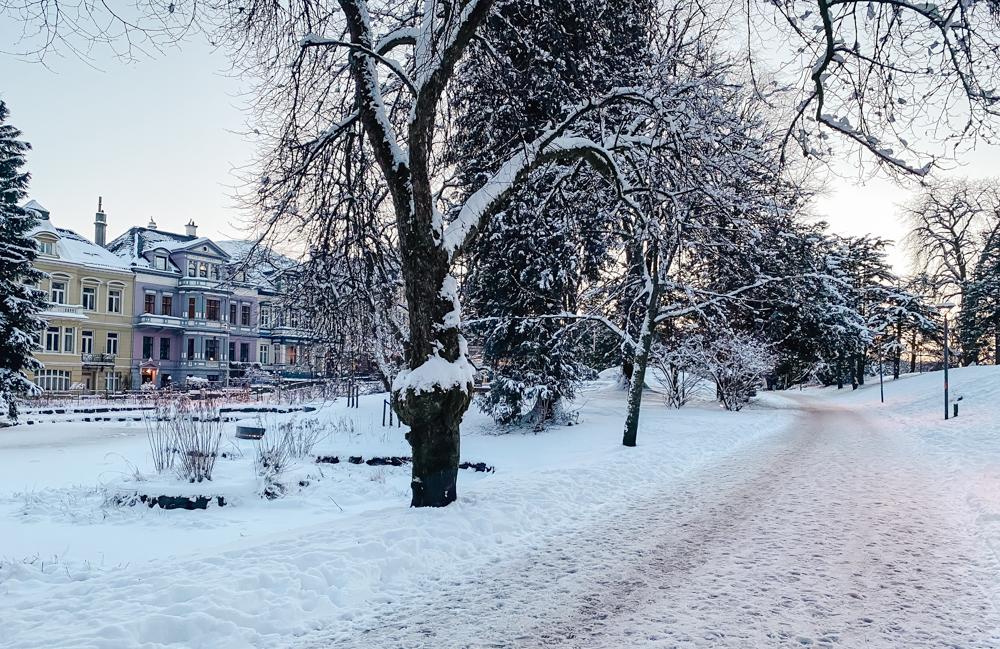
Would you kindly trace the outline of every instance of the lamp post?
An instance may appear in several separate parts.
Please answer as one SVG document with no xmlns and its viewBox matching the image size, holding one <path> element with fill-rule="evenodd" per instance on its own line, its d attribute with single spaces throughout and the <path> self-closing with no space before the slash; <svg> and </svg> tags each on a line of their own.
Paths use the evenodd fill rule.
<svg viewBox="0 0 1000 649">
<path fill-rule="evenodd" d="M 945 302 L 935 306 L 941 311 L 944 321 L 944 341 L 943 346 L 944 368 L 944 416 L 945 420 L 949 420 L 949 401 L 948 394 L 949 390 L 948 373 L 950 361 L 948 331 L 948 311 L 955 306 L 953 303 Z"/>
</svg>

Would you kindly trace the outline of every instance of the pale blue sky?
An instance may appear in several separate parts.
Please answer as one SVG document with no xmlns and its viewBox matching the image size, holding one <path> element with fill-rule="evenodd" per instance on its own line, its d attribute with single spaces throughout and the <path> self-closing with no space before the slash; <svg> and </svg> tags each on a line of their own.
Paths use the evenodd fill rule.
<svg viewBox="0 0 1000 649">
<path fill-rule="evenodd" d="M 239 82 L 223 73 L 226 58 L 197 40 L 152 59 L 130 64 L 109 57 L 97 61 L 100 70 L 68 57 L 48 59 L 47 67 L 0 54 L 0 93 L 11 111 L 10 122 L 20 128 L 33 147 L 27 166 L 33 177 L 30 194 L 50 210 L 57 225 L 69 227 L 91 238 L 98 195 L 103 196 L 109 222 L 109 238 L 133 224 L 145 225 L 152 216 L 160 228 L 183 232 L 183 224 L 193 218 L 200 227 L 200 234 L 225 237 L 238 236 L 241 216 L 232 201 L 233 167 L 245 164 L 254 149 L 238 132 L 245 128 Z"/>
<path fill-rule="evenodd" d="M 178 48 L 140 62 L 128 63 L 108 57 L 98 59 L 95 67 L 70 58 L 49 58 L 47 67 L 0 54 L 0 93 L 10 106 L 12 123 L 19 127 L 34 147 L 28 166 L 33 175 L 31 195 L 52 211 L 55 222 L 92 238 L 97 195 L 102 195 L 109 220 L 109 238 L 131 225 L 145 225 L 152 216 L 160 228 L 183 232 L 183 224 L 193 218 L 200 227 L 200 234 L 225 238 L 240 237 L 242 217 L 233 202 L 234 168 L 247 163 L 254 148 L 240 133 L 245 127 L 241 82 L 226 73 L 226 56 L 195 39 Z M 843 175 L 831 177 L 828 194 L 819 199 L 814 212 L 828 220 L 836 231 L 848 234 L 872 233 L 898 241 L 905 233 L 895 207 L 911 193 L 882 178 L 861 183 L 851 169 L 854 158 L 835 166 Z M 964 159 L 965 167 L 957 172 L 975 176 L 990 175 L 1000 159 L 996 149 L 983 148 Z M 895 250 L 891 259 L 904 271 L 904 254 Z"/>
</svg>

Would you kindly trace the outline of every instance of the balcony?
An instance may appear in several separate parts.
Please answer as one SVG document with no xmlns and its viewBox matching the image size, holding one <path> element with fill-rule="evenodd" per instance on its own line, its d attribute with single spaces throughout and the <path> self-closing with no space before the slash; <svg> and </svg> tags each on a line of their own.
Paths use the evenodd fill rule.
<svg viewBox="0 0 1000 649">
<path fill-rule="evenodd" d="M 179 367 L 183 369 L 227 369 L 229 365 L 227 361 L 219 360 L 210 360 L 197 358 L 195 359 L 181 359 L 178 364 Z"/>
<path fill-rule="evenodd" d="M 231 288 L 227 286 L 225 282 L 215 279 L 196 277 L 181 277 L 178 282 L 178 288 L 182 290 L 199 289 L 228 294 L 232 292 Z"/>
<path fill-rule="evenodd" d="M 114 366 L 116 359 L 116 354 L 102 353 L 81 353 L 81 359 L 82 365 L 86 368 L 92 368 L 109 367 Z"/>
<path fill-rule="evenodd" d="M 219 320 L 210 320 L 198 318 L 194 319 L 185 319 L 182 321 L 185 332 L 196 333 L 201 333 L 224 334 L 228 333 L 230 328 L 227 322 Z"/>
<path fill-rule="evenodd" d="M 149 327 L 161 329 L 181 329 L 183 325 L 181 318 L 164 315 L 159 315 L 151 313 L 144 313 L 137 316 L 135 322 L 137 327 Z"/>
<path fill-rule="evenodd" d="M 73 305 L 49 302 L 40 315 L 43 317 L 67 318 L 76 319 L 89 319 L 85 313 L 82 305 Z"/>
<path fill-rule="evenodd" d="M 312 334 L 309 330 L 297 327 L 283 326 L 277 326 L 267 329 L 261 329 L 261 335 L 269 338 L 273 340 L 283 340 L 306 341 L 312 339 Z"/>
</svg>

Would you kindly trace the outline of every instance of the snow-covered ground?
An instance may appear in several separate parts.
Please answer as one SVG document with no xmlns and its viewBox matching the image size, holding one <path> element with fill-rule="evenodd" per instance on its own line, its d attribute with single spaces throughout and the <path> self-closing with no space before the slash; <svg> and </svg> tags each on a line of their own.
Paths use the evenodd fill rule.
<svg viewBox="0 0 1000 649">
<path fill-rule="evenodd" d="M 222 450 L 243 447 L 244 458 L 220 460 L 212 487 L 230 502 L 201 512 L 111 506 L 106 499 L 152 471 L 143 423 L 44 423 L 0 430 L 0 647 L 364 647 L 703 646 L 707 647 L 838 646 L 1000 646 L 997 621 L 1000 533 L 1000 370 L 986 366 L 952 372 L 953 394 L 964 396 L 960 418 L 943 422 L 939 373 L 886 383 L 887 403 L 879 405 L 877 384 L 852 392 L 826 389 L 763 395 L 754 408 L 729 414 L 708 403 L 670 411 L 652 393 L 646 400 L 637 450 L 619 446 L 625 395 L 611 380 L 591 384 L 578 401 L 580 424 L 536 434 L 498 434 L 487 420 L 471 410 L 464 426 L 462 459 L 496 466 L 496 473 L 461 472 L 459 503 L 442 510 L 408 510 L 408 467 L 300 464 L 292 475 L 309 483 L 281 499 L 264 500 L 251 466 L 253 442 L 225 442 Z M 351 411 L 342 400 L 311 414 L 271 415 L 271 424 L 292 417 L 318 417 L 333 434 L 315 450 L 320 455 L 407 455 L 402 429 L 381 427 L 382 395 L 373 395 Z M 169 488 L 159 477 L 145 486 Z"/>
</svg>

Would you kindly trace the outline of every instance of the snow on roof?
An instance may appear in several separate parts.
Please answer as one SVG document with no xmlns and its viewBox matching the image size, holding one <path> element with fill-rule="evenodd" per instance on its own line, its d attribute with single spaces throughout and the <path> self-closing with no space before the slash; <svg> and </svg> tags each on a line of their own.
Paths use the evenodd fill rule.
<svg viewBox="0 0 1000 649">
<path fill-rule="evenodd" d="M 57 231 L 60 238 L 56 245 L 56 253 L 59 260 L 82 265 L 87 267 L 126 271 L 130 270 L 128 263 L 104 248 L 90 241 L 71 230 L 58 227 Z"/>
<path fill-rule="evenodd" d="M 34 236 L 41 233 L 48 233 L 58 239 L 61 236 L 50 220 L 46 219 L 40 219 L 34 227 L 28 233 L 29 236 Z"/>
<path fill-rule="evenodd" d="M 39 203 L 36 200 L 32 199 L 22 207 L 22 209 L 35 211 L 42 212 L 46 214 L 50 214 L 49 210 L 44 207 Z"/>
<path fill-rule="evenodd" d="M 244 270 L 249 281 L 259 283 L 267 283 L 277 272 L 293 268 L 299 264 L 295 260 L 279 253 L 258 242 L 251 240 L 222 240 L 214 242 L 231 257 L 231 263 L 241 266 L 240 270 Z"/>
<path fill-rule="evenodd" d="M 161 249 L 171 253 L 179 251 L 198 245 L 218 245 L 206 237 L 197 237 L 141 227 L 132 227 L 107 245 L 108 249 L 121 258 L 127 261 L 131 266 L 152 267 L 152 262 L 144 257 L 145 253 L 152 250 Z"/>
</svg>

